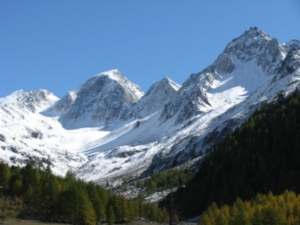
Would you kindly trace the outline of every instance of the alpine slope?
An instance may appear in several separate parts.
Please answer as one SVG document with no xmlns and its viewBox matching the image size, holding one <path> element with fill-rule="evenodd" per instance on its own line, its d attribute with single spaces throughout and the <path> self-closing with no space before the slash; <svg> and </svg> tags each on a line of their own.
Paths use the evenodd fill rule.
<svg viewBox="0 0 300 225">
<path fill-rule="evenodd" d="M 76 89 L 68 92 L 63 98 L 59 99 L 53 94 L 46 90 L 27 92 L 20 90 L 0 99 L 0 160 L 12 165 L 23 166 L 29 163 L 42 168 L 50 167 L 54 173 L 62 176 L 71 170 L 78 178 L 88 181 L 100 182 L 125 177 L 133 178 L 144 177 L 176 166 L 197 164 L 206 153 L 208 149 L 243 122 L 264 102 L 272 102 L 280 93 L 286 95 L 300 88 L 300 40 L 292 40 L 282 44 L 255 26 L 246 31 L 239 37 L 232 40 L 214 62 L 202 71 L 191 75 L 181 86 L 168 78 L 164 78 L 152 85 L 145 95 L 138 86 L 130 81 L 117 70 L 103 72 L 91 78 Z"/>
</svg>

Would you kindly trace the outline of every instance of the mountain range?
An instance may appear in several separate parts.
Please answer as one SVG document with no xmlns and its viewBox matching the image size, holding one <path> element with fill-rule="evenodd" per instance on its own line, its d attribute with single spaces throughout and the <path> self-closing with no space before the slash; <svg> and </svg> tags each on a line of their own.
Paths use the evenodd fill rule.
<svg viewBox="0 0 300 225">
<path fill-rule="evenodd" d="M 62 175 L 71 170 L 77 177 L 87 181 L 104 182 L 108 180 L 124 177 L 136 178 L 143 177 L 180 165 L 197 165 L 210 147 L 221 140 L 244 121 L 264 102 L 270 102 L 277 98 L 278 93 L 286 95 L 300 87 L 300 40 L 294 40 L 281 44 L 256 26 L 246 31 L 239 37 L 232 40 L 214 62 L 202 71 L 191 75 L 181 86 L 168 78 L 164 78 L 152 85 L 145 95 L 138 86 L 130 81 L 117 70 L 103 72 L 91 78 L 76 89 L 68 92 L 61 100 L 47 90 L 27 92 L 20 90 L 0 99 L 0 159 L 10 165 L 22 166 L 29 163 L 43 168 L 49 166 L 55 174 Z"/>
</svg>

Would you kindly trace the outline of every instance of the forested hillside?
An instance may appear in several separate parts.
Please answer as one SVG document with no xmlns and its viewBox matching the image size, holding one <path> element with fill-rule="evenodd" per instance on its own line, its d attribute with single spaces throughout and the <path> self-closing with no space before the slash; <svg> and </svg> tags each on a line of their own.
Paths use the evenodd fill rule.
<svg viewBox="0 0 300 225">
<path fill-rule="evenodd" d="M 158 221 L 162 222 L 168 219 L 168 215 L 161 210 L 154 204 L 144 203 L 142 199 L 135 199 L 127 200 L 123 195 L 117 195 L 110 191 L 106 190 L 100 186 L 93 183 L 86 183 L 73 177 L 72 173 L 68 173 L 64 178 L 53 175 L 49 169 L 43 171 L 37 168 L 33 168 L 29 163 L 25 168 L 9 167 L 5 164 L 0 162 L 0 218 L 4 219 L 16 217 L 26 219 L 36 219 L 46 221 L 64 222 L 75 224 L 95 224 L 99 222 L 105 221 L 111 224 L 115 222 L 122 222 L 134 220 L 138 217 L 144 217 L 154 221 Z"/>
<path fill-rule="evenodd" d="M 281 93 L 278 94 L 277 100 L 272 103 L 265 103 L 240 127 L 230 134 L 220 143 L 209 151 L 202 163 L 196 176 L 183 188 L 179 188 L 177 192 L 168 196 L 159 205 L 174 208 L 181 217 L 189 217 L 200 215 L 214 201 L 217 205 L 232 204 L 235 200 L 238 197 L 244 200 L 250 200 L 255 197 L 257 193 L 267 194 L 270 190 L 275 194 L 282 194 L 286 189 L 300 193 L 300 97 L 299 90 L 298 90 L 286 97 Z"/>
</svg>

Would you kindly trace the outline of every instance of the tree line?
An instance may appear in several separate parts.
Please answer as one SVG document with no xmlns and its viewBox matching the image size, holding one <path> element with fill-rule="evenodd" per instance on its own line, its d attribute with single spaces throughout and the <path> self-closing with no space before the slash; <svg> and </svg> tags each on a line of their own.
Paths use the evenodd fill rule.
<svg viewBox="0 0 300 225">
<path fill-rule="evenodd" d="M 191 217 L 202 214 L 214 201 L 217 205 L 232 204 L 235 200 L 238 197 L 244 200 L 251 200 L 258 193 L 267 194 L 270 190 L 275 194 L 281 194 L 286 189 L 300 193 L 300 95 L 299 90 L 297 90 L 285 98 L 282 93 L 278 94 L 277 100 L 271 103 L 263 103 L 260 109 L 256 110 L 251 117 L 231 133 L 222 141 L 208 151 L 197 172 L 194 178 L 184 187 L 179 188 L 172 197 L 174 204 L 180 213 L 180 217 Z M 169 196 L 159 203 L 160 207 L 166 207 L 170 201 L 170 196 Z"/>
<path fill-rule="evenodd" d="M 59 177 L 52 174 L 49 168 L 43 171 L 38 168 L 34 168 L 29 164 L 22 168 L 12 166 L 11 168 L 6 164 L 0 162 L 0 218 L 4 219 L 16 217 L 24 219 L 35 219 L 44 221 L 63 222 L 75 224 L 96 224 L 104 221 L 110 224 L 117 222 L 120 223 L 136 219 L 138 217 L 148 218 L 149 220 L 162 222 L 169 219 L 166 212 L 160 209 L 154 204 L 142 202 L 144 200 L 139 198 L 127 200 L 123 195 L 117 195 L 113 192 L 91 182 L 87 183 L 75 178 L 73 174 L 68 172 L 65 177 Z"/>
</svg>

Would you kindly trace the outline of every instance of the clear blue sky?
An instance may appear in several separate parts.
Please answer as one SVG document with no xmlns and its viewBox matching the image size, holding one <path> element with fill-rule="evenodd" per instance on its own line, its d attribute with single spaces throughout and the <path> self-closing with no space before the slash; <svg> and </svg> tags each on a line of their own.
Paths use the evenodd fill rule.
<svg viewBox="0 0 300 225">
<path fill-rule="evenodd" d="M 21 89 L 25 91 L 37 90 L 41 88 L 49 90 L 59 97 L 81 85 L 89 78 L 103 71 L 114 69 L 118 69 L 129 79 L 140 86 L 145 93 L 153 83 L 167 76 L 181 85 L 192 73 L 199 72 L 212 63 L 232 39 L 237 37 L 252 26 L 257 26 L 272 37 L 276 37 L 281 43 L 294 39 L 300 39 L 300 0 L 294 0 L 156 0 L 7 0 L 0 0 L 0 98 L 8 95 L 14 91 Z"/>
</svg>

